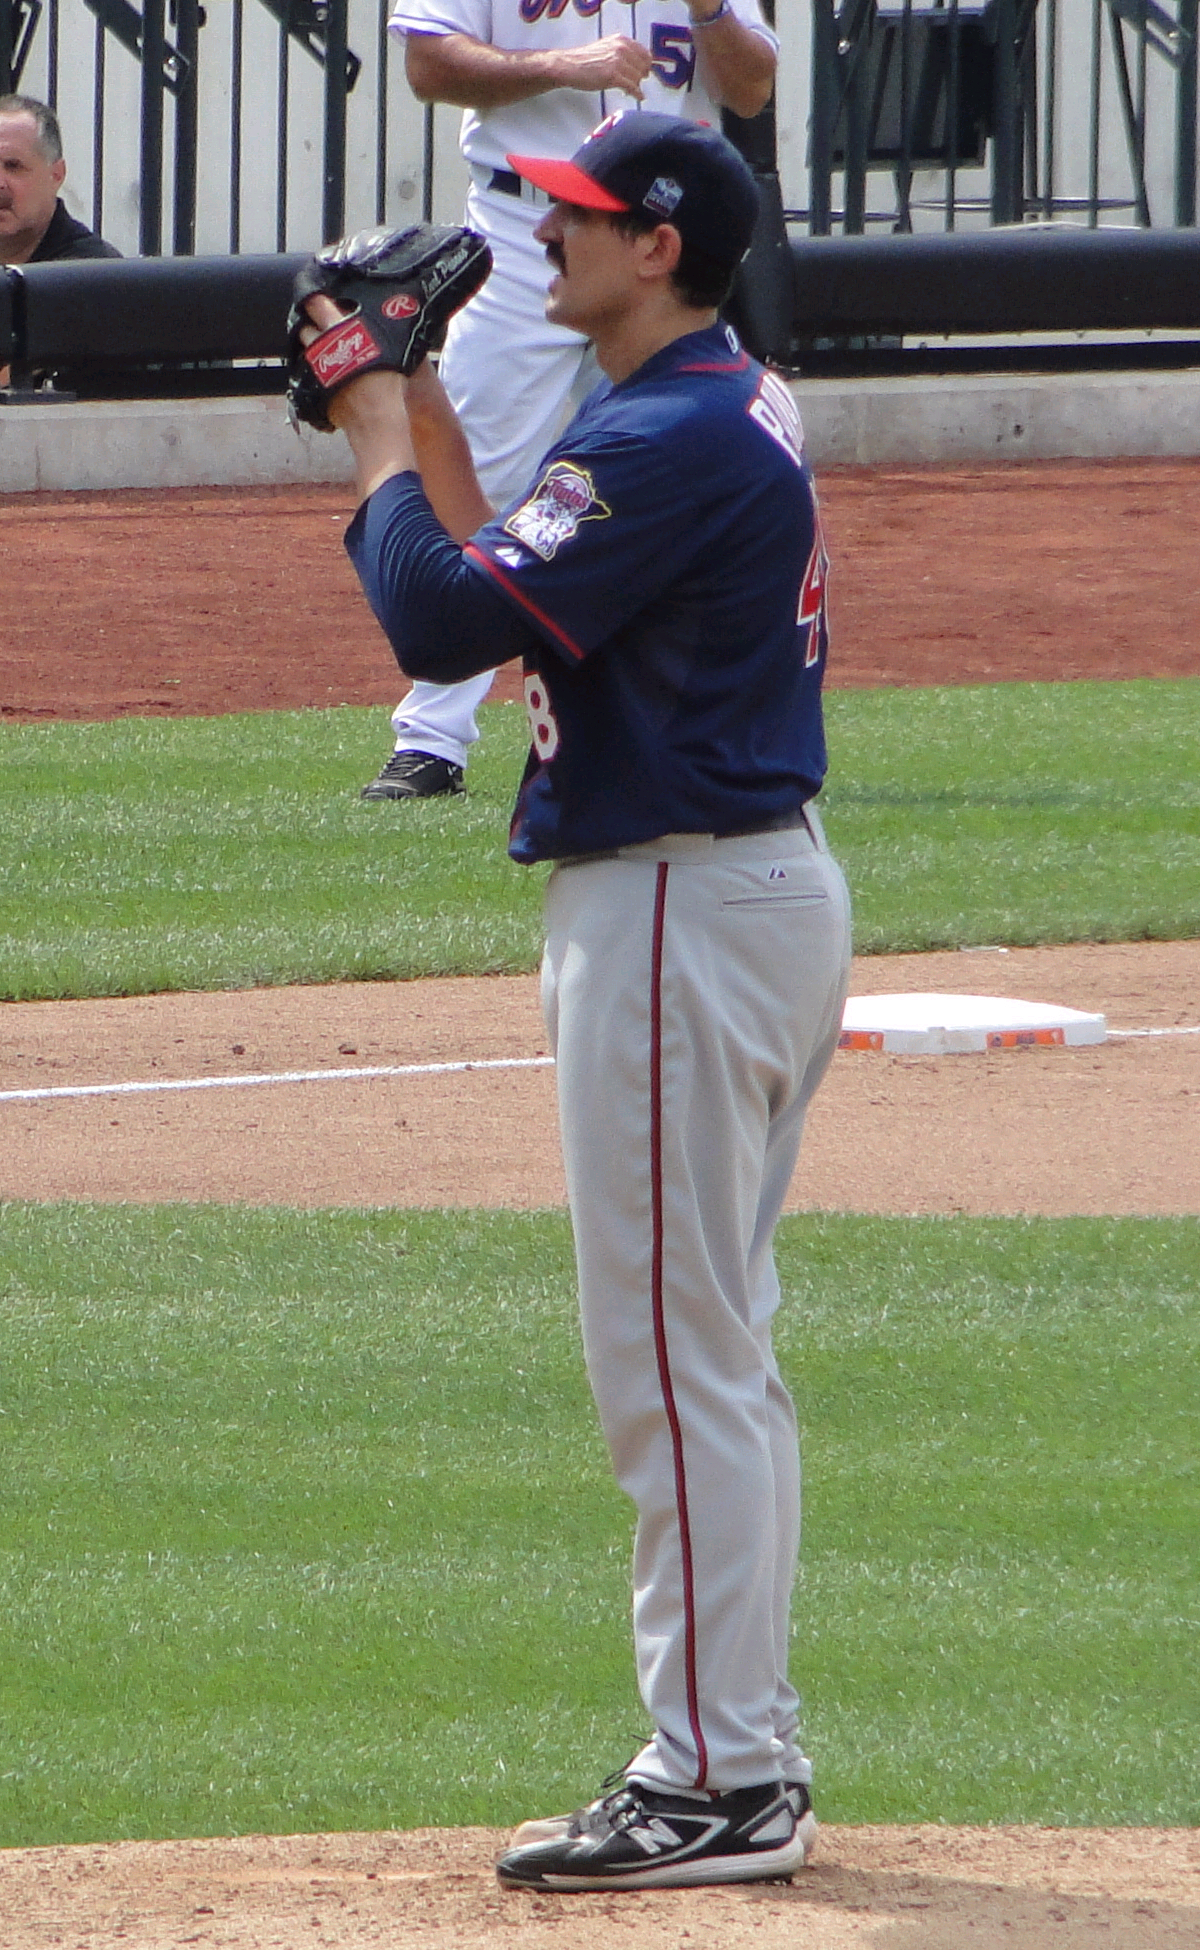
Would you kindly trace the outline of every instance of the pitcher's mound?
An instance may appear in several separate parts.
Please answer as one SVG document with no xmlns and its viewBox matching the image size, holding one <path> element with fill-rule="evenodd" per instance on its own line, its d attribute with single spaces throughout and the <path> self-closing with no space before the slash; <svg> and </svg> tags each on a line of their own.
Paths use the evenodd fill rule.
<svg viewBox="0 0 1200 1950">
<path fill-rule="evenodd" d="M 0 1852 L 0 1902 L 5 1950 L 43 1950 L 52 1943 L 97 1950 L 167 1950 L 179 1945 L 221 1946 L 223 1950 L 311 1950 L 385 1944 L 389 1950 L 609 1950 L 614 1943 L 640 1950 L 943 1950 L 1193 1950 L 1200 1937 L 1200 1835 L 1187 1831 L 924 1828 L 823 1828 L 816 1861 L 791 1883 L 677 1892 L 556 1896 L 499 1890 L 491 1869 L 504 1835 L 483 1829 L 173 1842 Z"/>
</svg>

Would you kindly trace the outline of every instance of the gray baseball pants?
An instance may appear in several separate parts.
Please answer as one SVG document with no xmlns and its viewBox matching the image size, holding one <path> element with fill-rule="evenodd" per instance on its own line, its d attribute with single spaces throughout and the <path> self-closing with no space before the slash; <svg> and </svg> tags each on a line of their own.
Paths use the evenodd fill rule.
<svg viewBox="0 0 1200 1950">
<path fill-rule="evenodd" d="M 812 812 L 798 828 L 750 837 L 672 836 L 581 863 L 559 863 L 547 884 L 543 1006 L 556 1060 L 562 1143 L 575 1240 L 585 1360 L 616 1477 L 636 1506 L 633 1619 L 639 1689 L 655 1730 L 628 1772 L 659 1787 L 722 1790 L 809 1774 L 799 1743 L 797 1695 L 787 1676 L 790 1603 L 800 1537 L 800 1471 L 795 1412 L 773 1356 L 771 1328 L 780 1297 L 771 1239 L 794 1168 L 807 1106 L 837 1046 L 850 958 L 849 899 Z"/>
</svg>

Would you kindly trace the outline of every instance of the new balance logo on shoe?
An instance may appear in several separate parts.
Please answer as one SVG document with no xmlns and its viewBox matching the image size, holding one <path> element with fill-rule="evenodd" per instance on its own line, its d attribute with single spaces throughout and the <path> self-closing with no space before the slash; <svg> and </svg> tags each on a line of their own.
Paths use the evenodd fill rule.
<svg viewBox="0 0 1200 1950">
<path fill-rule="evenodd" d="M 718 1795 L 672 1794 L 632 1780 L 572 1817 L 527 1824 L 497 1864 L 498 1879 L 508 1885 L 564 1891 L 686 1886 L 785 1878 L 804 1866 L 817 1835 L 806 1786 L 769 1783 Z"/>
</svg>

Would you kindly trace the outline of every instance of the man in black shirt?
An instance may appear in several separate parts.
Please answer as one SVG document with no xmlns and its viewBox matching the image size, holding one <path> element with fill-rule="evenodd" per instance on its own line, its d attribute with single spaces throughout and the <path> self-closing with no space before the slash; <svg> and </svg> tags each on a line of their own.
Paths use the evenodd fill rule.
<svg viewBox="0 0 1200 1950">
<path fill-rule="evenodd" d="M 0 266 L 67 259 L 117 257 L 121 254 L 68 213 L 59 194 L 66 172 L 58 119 L 50 108 L 29 96 L 0 95 Z"/>
</svg>

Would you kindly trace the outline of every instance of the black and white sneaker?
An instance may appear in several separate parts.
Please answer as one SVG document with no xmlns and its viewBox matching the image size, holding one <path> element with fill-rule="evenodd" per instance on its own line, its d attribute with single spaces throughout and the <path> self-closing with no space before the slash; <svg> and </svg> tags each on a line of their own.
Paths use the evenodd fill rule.
<svg viewBox="0 0 1200 1950">
<path fill-rule="evenodd" d="M 369 800 L 420 798 L 464 794 L 464 768 L 436 755 L 413 750 L 395 751 L 375 779 L 362 789 L 359 797 Z"/>
<path fill-rule="evenodd" d="M 568 1819 L 566 1831 L 511 1848 L 497 1862 L 497 1876 L 506 1885 L 566 1891 L 692 1886 L 785 1878 L 804 1866 L 809 1850 L 797 1805 L 797 1791 L 775 1782 L 717 1794 L 666 1792 L 632 1780 Z"/>
<path fill-rule="evenodd" d="M 607 1792 L 624 1778 L 622 1773 L 603 1783 L 602 1797 L 585 1807 L 568 1814 L 526 1820 L 515 1831 L 508 1846 L 510 1850 L 521 1849 L 537 1843 L 570 1835 L 576 1837 L 589 1831 L 596 1820 L 602 1820 Z M 816 1847 L 819 1828 L 812 1806 L 809 1785 L 802 1781 L 785 1781 L 784 1790 L 792 1804 L 799 1834 L 804 1843 L 806 1864 L 811 1859 Z"/>
</svg>

